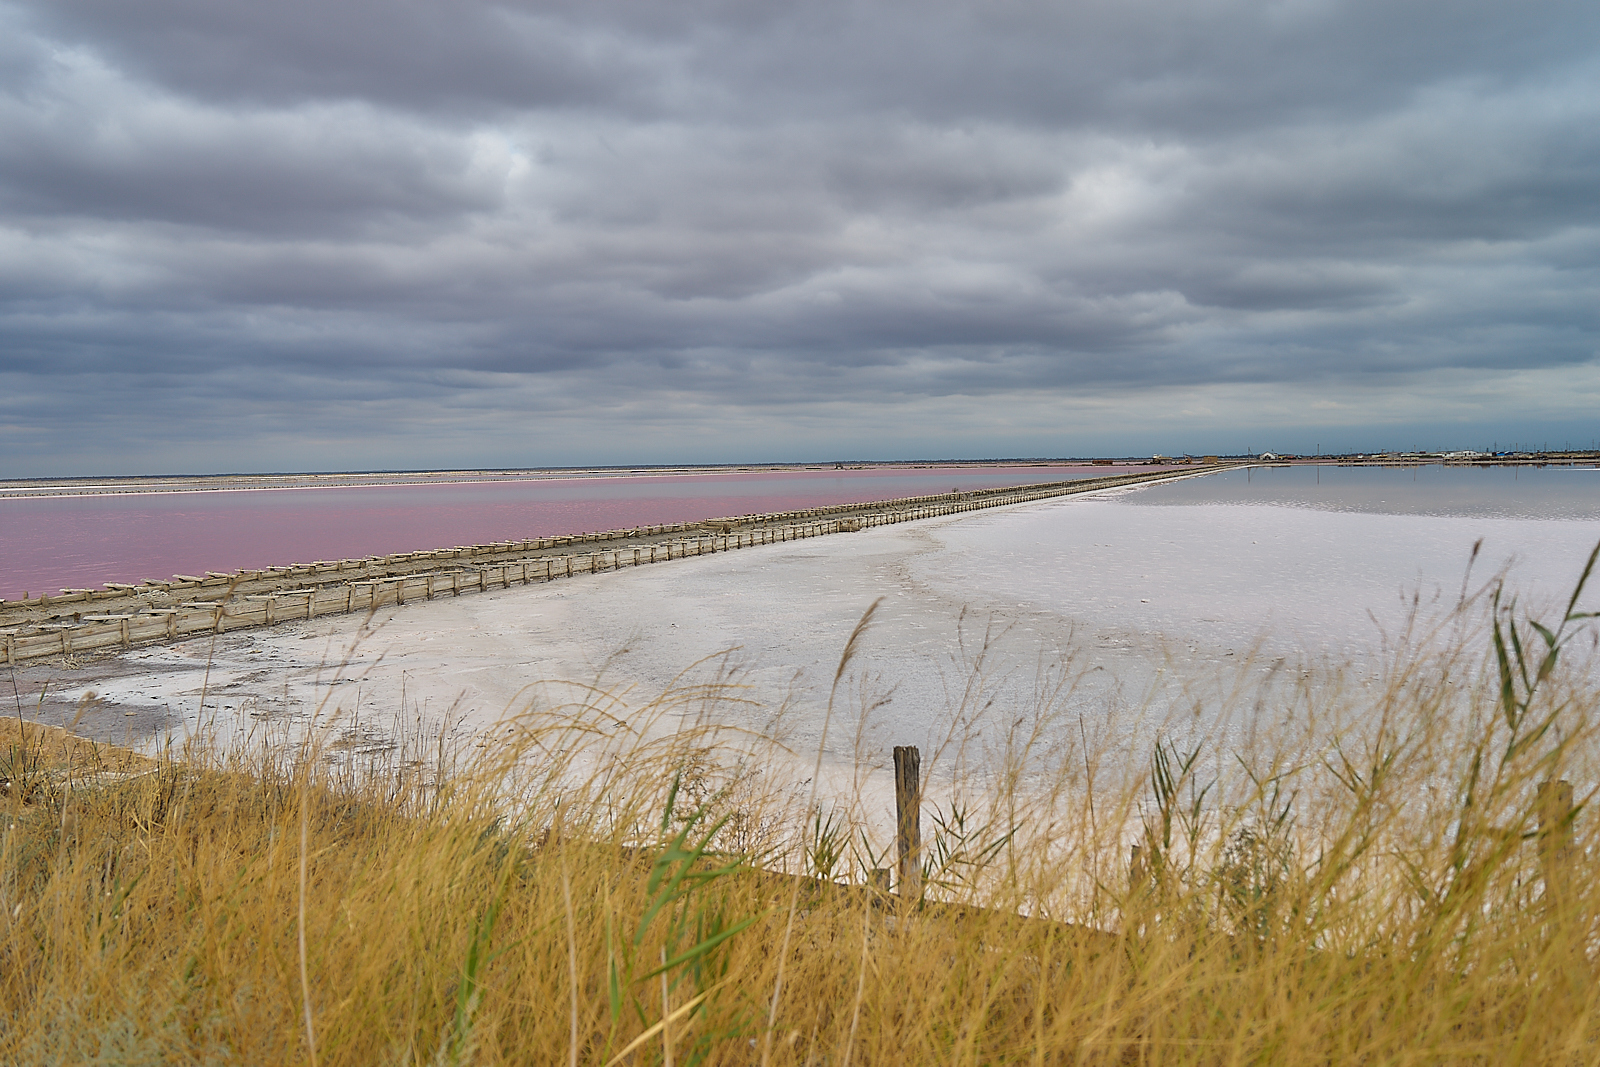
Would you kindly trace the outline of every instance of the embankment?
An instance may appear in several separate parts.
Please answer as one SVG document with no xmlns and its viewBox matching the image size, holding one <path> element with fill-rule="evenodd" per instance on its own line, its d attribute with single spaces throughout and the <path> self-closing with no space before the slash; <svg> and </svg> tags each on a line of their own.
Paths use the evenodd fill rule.
<svg viewBox="0 0 1600 1067">
<path fill-rule="evenodd" d="M 367 611 L 391 604 L 559 579 L 731 550 L 778 543 L 963 512 L 1210 473 L 1236 464 L 1215 464 L 1121 475 L 734 517 L 589 534 L 542 538 L 195 576 L 137 584 L 107 583 L 104 589 L 63 589 L 59 595 L 0 602 L 0 653 L 8 664 L 55 655 L 68 656 L 340 613 Z"/>
</svg>

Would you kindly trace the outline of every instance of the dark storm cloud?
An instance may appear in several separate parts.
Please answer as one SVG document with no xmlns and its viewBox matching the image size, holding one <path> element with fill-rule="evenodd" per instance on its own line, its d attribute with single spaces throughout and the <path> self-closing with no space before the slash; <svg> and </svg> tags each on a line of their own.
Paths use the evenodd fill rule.
<svg viewBox="0 0 1600 1067">
<path fill-rule="evenodd" d="M 272 4 L 163 0 L 131 5 L 113 0 L 53 0 L 37 17 L 47 29 L 94 44 L 141 75 L 212 100 L 290 102 L 348 96 L 430 111 L 438 106 L 524 108 L 641 106 L 668 111 L 682 108 L 815 115 L 888 109 L 939 120 L 977 118 L 1057 124 L 1110 122 L 1138 127 L 1252 126 L 1265 116 L 1360 111 L 1387 106 L 1416 87 L 1460 77 L 1510 79 L 1590 58 L 1600 15 L 1582 0 L 1559 0 L 1532 11 L 1488 0 L 1175 4 L 1165 0 L 972 4 L 902 0 L 870 4 L 837 0 L 798 5 L 710 2 L 645 5 L 628 0 L 427 4 L 364 0 L 287 0 Z"/>
<path fill-rule="evenodd" d="M 255 231 L 278 236 L 358 235 L 375 223 L 456 215 L 495 207 L 497 189 L 474 185 L 455 144 L 434 147 L 389 140 L 381 129 L 340 130 L 342 136 L 322 138 L 315 131 L 243 127 L 224 130 L 170 131 L 158 128 L 114 132 L 56 124 L 48 131 L 5 122 L 0 131 L 18 165 L 9 168 L 1 208 L 12 215 L 90 217 L 109 221 L 132 218 L 225 230 Z"/>
<path fill-rule="evenodd" d="M 216 466 L 319 466 L 301 440 L 380 466 L 832 454 L 839 451 L 1035 454 L 1140 447 L 1139 426 L 1180 426 L 1208 451 L 1311 425 L 1470 425 L 1492 406 L 1498 423 L 1573 418 L 1600 399 L 1600 10 L 1589 4 L 1242 2 L 755 4 L 284 2 L 55 0 L 0 6 L 0 439 L 10 472 L 173 464 L 202 453 Z"/>
<path fill-rule="evenodd" d="M 581 7 L 563 11 L 561 5 L 516 7 L 477 3 L 395 3 L 384 0 L 346 0 L 336 3 L 296 0 L 270 4 L 188 2 L 184 0 L 136 6 L 91 1 L 53 4 L 35 13 L 46 30 L 89 43 L 131 72 L 198 98 L 240 103 L 298 104 L 310 101 L 357 98 L 419 110 L 608 105 L 627 95 L 638 61 L 622 47 L 623 39 L 584 15 Z"/>
</svg>

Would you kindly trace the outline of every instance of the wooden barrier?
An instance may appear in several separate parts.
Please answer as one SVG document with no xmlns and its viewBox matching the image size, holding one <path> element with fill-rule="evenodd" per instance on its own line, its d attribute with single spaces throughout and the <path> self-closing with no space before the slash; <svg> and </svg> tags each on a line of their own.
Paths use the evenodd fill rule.
<svg viewBox="0 0 1600 1067">
<path fill-rule="evenodd" d="M 1547 901 L 1557 902 L 1567 894 L 1574 851 L 1573 805 L 1574 791 L 1570 782 L 1563 779 L 1542 781 L 1536 789 L 1536 806 L 1538 818 L 1537 836 L 1540 866 Z"/>
<path fill-rule="evenodd" d="M 173 581 L 149 581 L 140 586 L 109 582 L 104 590 L 64 589 L 60 595 L 0 603 L 0 639 L 6 663 L 157 642 L 340 613 L 376 610 L 388 604 L 520 585 L 828 535 L 1125 485 L 1195 476 L 1221 466 L 1089 479 L 783 512 L 581 535 L 570 535 L 225 573 L 174 576 Z M 99 602 L 116 609 L 88 615 L 74 608 Z M 155 593 L 180 600 L 176 607 L 147 599 Z M 599 544 L 662 537 L 644 545 Z M 43 622 L 25 616 L 43 610 L 52 614 Z"/>
<path fill-rule="evenodd" d="M 893 752 L 896 805 L 896 833 L 898 868 L 898 893 L 902 898 L 920 900 L 923 892 L 920 812 L 921 802 L 920 753 L 916 746 L 895 746 Z"/>
</svg>

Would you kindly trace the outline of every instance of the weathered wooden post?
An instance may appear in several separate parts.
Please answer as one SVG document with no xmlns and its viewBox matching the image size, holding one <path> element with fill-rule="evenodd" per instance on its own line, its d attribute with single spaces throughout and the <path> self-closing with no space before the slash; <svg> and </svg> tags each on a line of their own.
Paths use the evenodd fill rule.
<svg viewBox="0 0 1600 1067">
<path fill-rule="evenodd" d="M 1573 786 L 1565 779 L 1544 781 L 1537 786 L 1536 801 L 1538 816 L 1538 837 L 1540 865 L 1547 899 L 1555 899 L 1563 895 L 1569 879 L 1573 848 Z"/>
<path fill-rule="evenodd" d="M 922 892 L 920 813 L 920 753 L 916 746 L 896 746 L 893 750 L 894 763 L 899 871 L 898 892 L 903 899 L 921 899 Z"/>
</svg>

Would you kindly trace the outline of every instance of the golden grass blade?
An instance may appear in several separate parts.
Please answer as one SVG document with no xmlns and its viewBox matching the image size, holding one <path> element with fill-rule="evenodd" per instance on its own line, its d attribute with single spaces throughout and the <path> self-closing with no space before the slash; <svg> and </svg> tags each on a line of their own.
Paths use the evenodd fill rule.
<svg viewBox="0 0 1600 1067">
<path fill-rule="evenodd" d="M 672 1023 L 690 1013 L 715 991 L 715 986 L 693 998 L 664 1018 L 641 1033 L 604 1066 L 615 1067 L 637 1049 L 647 1043 Z"/>
<path fill-rule="evenodd" d="M 579 1056 L 579 987 L 577 937 L 575 915 L 572 902 L 570 873 L 565 855 L 562 857 L 562 886 L 567 925 L 571 999 L 570 1016 L 569 1067 L 577 1067 Z"/>
<path fill-rule="evenodd" d="M 300 837 L 297 932 L 299 968 L 305 1033 L 310 1067 L 317 1067 L 317 1048 L 310 992 L 309 972 L 307 959 L 306 914 L 308 849 L 308 823 L 307 798 L 302 789 L 300 808 Z"/>
</svg>

